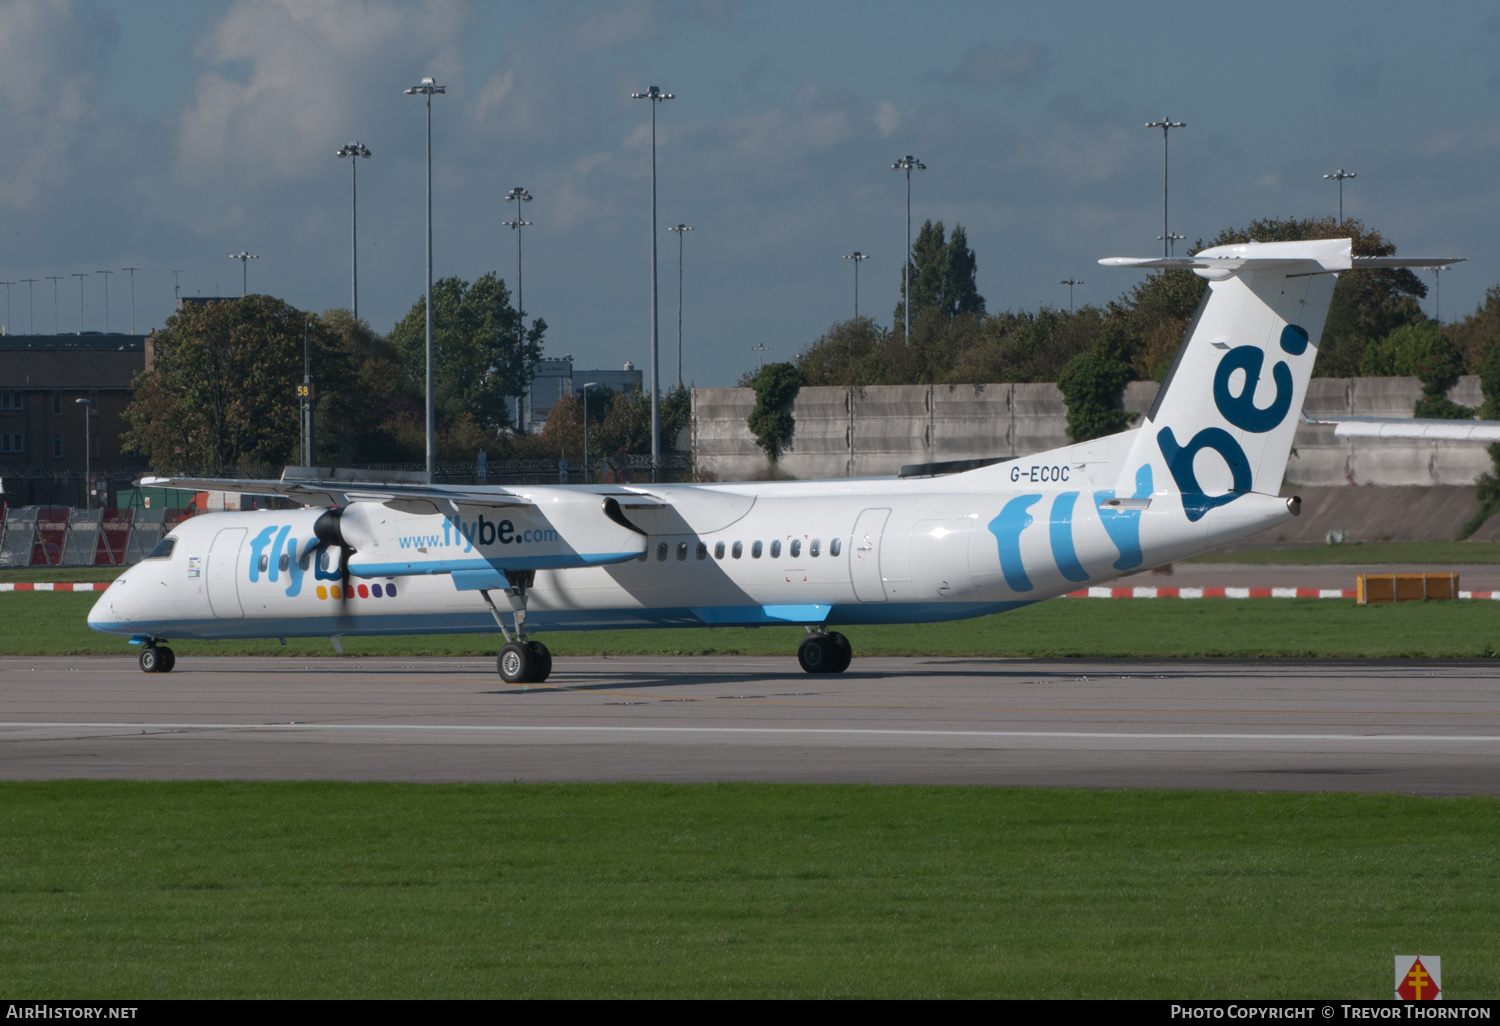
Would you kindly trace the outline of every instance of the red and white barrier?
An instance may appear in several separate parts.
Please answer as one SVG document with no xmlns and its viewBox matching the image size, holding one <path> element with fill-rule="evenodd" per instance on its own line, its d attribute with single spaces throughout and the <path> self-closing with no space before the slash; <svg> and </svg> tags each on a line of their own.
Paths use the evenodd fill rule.
<svg viewBox="0 0 1500 1026">
<path fill-rule="evenodd" d="M 1191 599 L 1224 598 L 1236 599 L 1257 598 L 1314 598 L 1353 599 L 1357 597 L 1357 589 L 1274 588 L 1215 587 L 1093 587 L 1068 593 L 1067 598 L 1168 598 Z M 1479 591 L 1459 591 L 1458 598 L 1463 599 L 1500 600 L 1500 591 L 1483 590 Z"/>
<path fill-rule="evenodd" d="M 0 592 L 27 592 L 31 591 L 54 592 L 97 592 L 106 590 L 111 582 L 0 582 Z"/>
</svg>

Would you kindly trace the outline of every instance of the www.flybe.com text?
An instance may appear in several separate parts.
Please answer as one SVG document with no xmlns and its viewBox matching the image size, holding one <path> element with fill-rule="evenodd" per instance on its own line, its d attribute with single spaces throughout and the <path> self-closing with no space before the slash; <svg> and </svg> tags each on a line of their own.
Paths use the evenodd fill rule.
<svg viewBox="0 0 1500 1026">
<path fill-rule="evenodd" d="M 555 529 L 543 528 L 517 530 L 512 522 L 506 518 L 492 523 L 482 515 L 475 520 L 466 522 L 444 520 L 442 533 L 399 537 L 401 549 L 424 549 L 462 545 L 467 552 L 476 545 L 487 546 L 495 544 L 529 544 L 558 541 L 558 534 Z"/>
</svg>

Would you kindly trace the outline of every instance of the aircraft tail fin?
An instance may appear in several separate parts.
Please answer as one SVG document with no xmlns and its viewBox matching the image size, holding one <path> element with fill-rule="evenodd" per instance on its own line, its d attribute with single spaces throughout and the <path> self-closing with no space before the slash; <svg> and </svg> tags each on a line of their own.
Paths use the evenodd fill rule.
<svg viewBox="0 0 1500 1026">
<path fill-rule="evenodd" d="M 1187 258 L 1153 259 L 1109 258 L 1101 264 L 1137 268 L 1188 267 L 1210 282 L 1152 407 L 1144 419 L 1119 478 L 1120 494 L 1132 494 L 1147 466 L 1158 490 L 1179 491 L 1189 520 L 1197 521 L 1212 509 L 1251 492 L 1274 495 L 1279 493 L 1338 272 L 1354 269 L 1445 265 L 1452 259 L 1353 258 L 1349 239 L 1216 246 Z"/>
</svg>

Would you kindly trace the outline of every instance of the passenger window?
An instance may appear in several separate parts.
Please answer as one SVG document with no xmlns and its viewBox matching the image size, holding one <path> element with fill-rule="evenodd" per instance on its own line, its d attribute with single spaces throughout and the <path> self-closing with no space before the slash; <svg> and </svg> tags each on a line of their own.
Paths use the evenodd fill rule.
<svg viewBox="0 0 1500 1026">
<path fill-rule="evenodd" d="M 657 552 L 657 561 L 665 561 L 667 557 L 668 547 L 667 543 L 664 542 L 659 544 Z"/>
<path fill-rule="evenodd" d="M 676 554 L 677 561 L 685 561 L 688 553 L 688 543 L 684 541 L 678 544 Z"/>
<path fill-rule="evenodd" d="M 840 555 L 841 549 L 841 538 L 835 538 L 830 541 L 829 551 L 830 555 L 836 557 Z"/>
<path fill-rule="evenodd" d="M 812 539 L 810 544 L 809 553 L 811 557 L 815 558 L 820 555 L 820 543 L 819 539 Z"/>
<path fill-rule="evenodd" d="M 279 557 L 278 567 L 280 572 L 286 572 L 289 568 L 290 562 L 290 558 L 288 554 L 284 553 Z"/>
<path fill-rule="evenodd" d="M 722 560 L 725 556 L 725 543 L 722 541 L 716 543 L 714 551 L 715 558 L 718 560 Z"/>
<path fill-rule="evenodd" d="M 740 541 L 734 541 L 732 548 L 732 557 L 735 559 L 741 559 L 743 552 L 743 543 Z"/>
<path fill-rule="evenodd" d="M 708 550 L 706 544 L 700 541 L 697 545 L 696 550 L 696 559 L 700 561 L 704 560 L 706 558 Z"/>
<path fill-rule="evenodd" d="M 161 540 L 144 559 L 170 559 L 177 539 L 169 537 Z"/>
<path fill-rule="evenodd" d="M 760 558 L 762 554 L 762 542 L 758 540 L 755 540 L 752 545 L 751 552 L 752 558 Z"/>
<path fill-rule="evenodd" d="M 649 546 L 643 550 L 642 553 L 637 557 L 637 561 L 644 562 L 648 560 L 649 554 Z"/>
<path fill-rule="evenodd" d="M 770 554 L 772 558 L 780 558 L 782 546 L 780 539 L 771 541 Z"/>
<path fill-rule="evenodd" d="M 266 554 L 262 554 L 259 558 L 258 563 L 258 570 L 262 573 L 267 571 L 269 564 L 269 559 Z"/>
<path fill-rule="evenodd" d="M 790 555 L 794 558 L 799 557 L 801 553 L 801 543 L 800 539 L 793 539 L 790 544 Z"/>
<path fill-rule="evenodd" d="M 299 560 L 299 566 L 301 570 L 305 572 L 310 569 L 311 559 L 311 549 L 302 555 Z"/>
</svg>

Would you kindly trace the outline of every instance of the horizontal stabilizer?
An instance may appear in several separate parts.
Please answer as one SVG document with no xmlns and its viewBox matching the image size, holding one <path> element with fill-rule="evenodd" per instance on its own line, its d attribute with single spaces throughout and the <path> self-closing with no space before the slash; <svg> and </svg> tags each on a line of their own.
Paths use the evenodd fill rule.
<svg viewBox="0 0 1500 1026">
<path fill-rule="evenodd" d="M 1356 437 L 1466 441 L 1487 443 L 1500 441 L 1500 421 L 1393 418 L 1306 418 L 1309 424 L 1335 426 L 1335 438 Z"/>
<path fill-rule="evenodd" d="M 1331 273 L 1353 270 L 1404 268 L 1444 267 L 1467 259 L 1452 257 L 1351 257 L 1349 240 L 1315 240 L 1313 241 L 1235 244 L 1208 248 L 1192 256 L 1182 258 L 1168 257 L 1138 258 L 1116 257 L 1100 259 L 1101 265 L 1138 269 L 1188 268 L 1208 280 L 1221 280 L 1238 273 L 1258 273 L 1278 271 L 1289 275 Z"/>
</svg>

